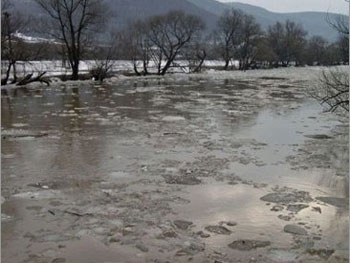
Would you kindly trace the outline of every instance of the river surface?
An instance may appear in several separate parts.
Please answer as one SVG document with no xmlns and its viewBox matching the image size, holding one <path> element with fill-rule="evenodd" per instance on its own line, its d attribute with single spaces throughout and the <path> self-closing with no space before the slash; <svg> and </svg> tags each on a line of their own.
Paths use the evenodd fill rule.
<svg viewBox="0 0 350 263">
<path fill-rule="evenodd" d="M 335 114 L 325 113 L 319 104 L 307 96 L 306 89 L 311 82 L 286 78 L 214 79 L 197 76 L 182 78 L 129 78 L 98 85 L 89 82 L 73 83 L 54 83 L 50 88 L 34 87 L 12 89 L 1 99 L 2 135 L 1 159 L 2 163 L 2 262 L 69 262 L 73 263 L 120 262 L 348 262 L 348 170 L 349 166 L 347 118 Z"/>
</svg>

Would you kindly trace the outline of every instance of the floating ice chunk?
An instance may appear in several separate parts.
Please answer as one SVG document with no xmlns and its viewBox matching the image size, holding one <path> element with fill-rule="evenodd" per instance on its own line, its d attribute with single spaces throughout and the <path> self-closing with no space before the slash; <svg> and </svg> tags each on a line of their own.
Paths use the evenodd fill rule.
<svg viewBox="0 0 350 263">
<path fill-rule="evenodd" d="M 11 127 L 19 128 L 28 126 L 28 124 L 24 123 L 15 123 L 11 125 L 13 126 Z"/>
<path fill-rule="evenodd" d="M 99 121 L 99 124 L 102 125 L 112 125 L 113 124 L 109 119 L 103 118 L 96 118 L 96 121 Z"/>
<path fill-rule="evenodd" d="M 11 196 L 15 198 L 30 199 L 48 199 L 57 197 L 61 195 L 61 191 L 57 190 L 43 190 L 45 191 L 31 192 L 32 191 L 20 193 Z"/>
<path fill-rule="evenodd" d="M 2 213 L 1 216 L 1 221 L 3 222 L 4 221 L 8 221 L 12 219 L 12 217 L 8 215 Z"/>
<path fill-rule="evenodd" d="M 5 159 L 12 159 L 16 157 L 16 155 L 14 154 L 2 154 L 1 157 Z"/>
<path fill-rule="evenodd" d="M 115 179 L 123 178 L 127 178 L 130 177 L 130 174 L 125 172 L 119 171 L 114 171 L 116 172 L 112 172 L 108 175 L 112 178 Z"/>
<path fill-rule="evenodd" d="M 118 93 L 116 92 L 112 94 L 115 96 L 124 96 L 124 94 Z"/>
<path fill-rule="evenodd" d="M 297 251 L 293 250 L 285 249 L 271 249 L 269 252 L 269 257 L 273 260 L 277 262 L 291 262 L 295 260 L 298 256 L 298 255 Z"/>
<path fill-rule="evenodd" d="M 185 121 L 186 119 L 184 117 L 180 116 L 166 116 L 162 118 L 163 121 L 172 122 L 181 121 Z"/>
</svg>

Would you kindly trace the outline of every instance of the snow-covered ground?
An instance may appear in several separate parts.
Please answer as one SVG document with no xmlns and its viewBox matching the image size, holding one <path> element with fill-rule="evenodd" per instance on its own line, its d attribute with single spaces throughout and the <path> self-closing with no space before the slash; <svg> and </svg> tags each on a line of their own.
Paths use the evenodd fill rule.
<svg viewBox="0 0 350 263">
<path fill-rule="evenodd" d="M 56 60 L 50 61 L 44 60 L 46 61 L 30 61 L 26 62 L 22 61 L 17 62 L 17 71 L 25 75 L 29 73 L 42 72 L 47 71 L 46 76 L 54 76 L 68 74 L 72 73 L 68 61 L 64 62 L 60 60 Z M 120 70 L 132 70 L 132 65 L 130 61 L 118 61 L 114 63 L 113 70 L 117 71 Z M 86 73 L 95 65 L 95 61 L 81 61 L 79 67 L 81 73 Z M 5 64 L 8 63 L 4 61 L 1 63 Z M 2 69 L 2 75 L 4 73 Z"/>
<path fill-rule="evenodd" d="M 218 80 L 229 79 L 237 79 L 252 80 L 260 78 L 268 78 L 272 79 L 277 78 L 279 79 L 284 78 L 295 81 L 312 80 L 317 81 L 323 71 L 334 70 L 349 72 L 349 66 L 323 67 L 316 66 L 310 67 L 295 67 L 268 69 L 265 69 L 242 71 L 237 70 L 229 71 L 218 70 L 214 68 L 217 67 L 224 66 L 224 62 L 215 60 L 205 61 L 204 66 L 209 67 L 201 73 L 196 73 L 188 74 L 181 68 L 175 68 L 171 69 L 172 74 L 168 74 L 164 76 L 156 76 L 152 75 L 146 76 L 142 76 L 143 79 L 154 78 L 164 78 L 169 81 L 187 80 L 190 78 Z M 69 65 L 63 65 L 62 61 L 57 60 L 53 61 L 41 61 L 19 62 L 17 64 L 17 71 L 19 76 L 31 73 L 37 74 L 45 71 L 47 72 L 45 76 L 52 77 L 63 75 L 70 75 L 71 71 Z M 127 78 L 134 78 L 132 77 L 127 77 L 119 73 L 127 71 L 133 73 L 133 64 L 131 61 L 123 60 L 113 61 L 113 66 L 112 70 L 116 74 L 111 78 L 106 80 L 106 82 L 111 83 Z M 91 60 L 89 61 L 81 61 L 80 66 L 80 73 L 88 73 L 94 66 L 96 61 Z M 186 68 L 187 62 L 183 61 L 177 61 L 178 64 Z M 53 80 L 59 82 L 61 81 L 57 78 Z M 2 70 L 2 78 L 4 74 Z M 8 88 L 12 87 L 8 84 Z M 2 63 L 7 63 L 3 61 Z"/>
<path fill-rule="evenodd" d="M 17 62 L 17 71 L 25 75 L 26 74 L 36 72 L 42 72 L 46 71 L 48 76 L 54 76 L 71 73 L 70 67 L 68 61 L 57 60 L 49 61 L 46 60 L 42 61 L 27 61 L 29 62 L 21 61 Z M 124 60 L 118 60 L 112 62 L 113 66 L 111 70 L 116 72 L 123 71 L 133 71 L 133 65 L 132 61 Z M 81 73 L 86 73 L 96 65 L 96 61 L 92 60 L 86 60 L 81 62 L 79 67 Z M 204 66 L 211 67 L 224 66 L 224 61 L 212 60 L 210 61 L 205 61 Z M 182 67 L 187 67 L 188 63 L 185 61 L 177 61 L 176 63 Z M 177 68 L 174 72 L 184 72 L 183 69 Z M 157 68 L 151 61 L 149 64 L 151 68 Z M 2 61 L 3 65 L 6 65 L 7 61 Z M 140 69 L 142 66 L 141 62 L 138 62 Z M 233 62 L 233 65 L 237 65 L 237 62 Z M 2 70 L 2 75 L 6 73 Z M 1 68 L 6 68 L 5 66 Z"/>
</svg>

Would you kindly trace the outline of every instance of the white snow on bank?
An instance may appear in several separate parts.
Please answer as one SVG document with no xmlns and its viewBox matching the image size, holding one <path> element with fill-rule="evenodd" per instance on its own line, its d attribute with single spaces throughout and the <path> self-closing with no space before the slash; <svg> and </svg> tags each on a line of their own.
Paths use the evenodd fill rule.
<svg viewBox="0 0 350 263">
<path fill-rule="evenodd" d="M 332 70 L 336 70 L 340 71 L 349 72 L 349 66 L 338 66 L 334 67 L 292 67 L 284 68 L 266 69 L 252 70 L 242 71 L 236 70 L 232 71 L 214 70 L 208 70 L 204 72 L 197 74 L 173 74 L 167 75 L 168 78 L 172 78 L 177 79 L 180 77 L 186 78 L 186 76 L 190 76 L 191 78 L 219 80 L 230 79 L 239 79 L 246 80 L 253 79 L 266 78 L 266 81 L 277 79 L 283 79 L 283 78 L 294 81 L 310 81 L 319 79 L 320 74 L 324 71 Z"/>
<path fill-rule="evenodd" d="M 42 72 L 47 71 L 46 76 L 50 76 L 67 75 L 71 74 L 70 66 L 68 61 L 63 62 L 62 60 L 55 60 L 51 61 L 45 60 L 43 61 L 18 61 L 16 65 L 17 65 L 17 71 L 24 75 L 35 72 Z M 133 65 L 132 61 L 123 60 L 112 61 L 113 65 L 111 71 L 115 72 L 128 71 L 133 72 Z M 79 68 L 81 73 L 87 73 L 96 65 L 96 61 L 92 60 L 86 60 L 80 62 Z M 189 64 L 185 61 L 177 61 L 176 63 L 183 68 L 171 68 L 170 71 L 175 72 L 184 73 L 188 72 L 187 65 Z M 205 61 L 205 66 L 211 67 L 224 66 L 224 62 L 215 60 L 211 61 Z M 149 64 L 151 71 L 156 68 L 156 65 L 151 62 Z M 140 72 L 142 69 L 142 62 L 137 62 L 139 68 L 140 66 Z M 8 63 L 6 61 L 2 61 L 2 65 L 4 66 Z M 2 76 L 6 72 L 2 70 Z M 1 67 L 4 69 L 7 67 Z"/>
<path fill-rule="evenodd" d="M 245 80 L 261 78 L 271 78 L 271 82 L 275 78 L 284 78 L 297 81 L 310 80 L 317 80 L 322 72 L 322 71 L 332 69 L 349 72 L 349 66 L 325 67 L 315 67 L 293 67 L 261 70 L 254 70 L 240 71 L 236 70 L 230 71 L 226 71 L 213 69 L 209 69 L 197 74 L 186 74 L 180 68 L 172 69 L 173 74 L 168 74 L 164 76 L 156 76 L 152 75 L 138 78 L 144 79 L 153 78 L 164 79 L 168 81 L 188 80 L 189 78 L 194 79 L 198 79 L 198 81 L 206 80 L 243 79 Z M 23 73 L 18 75 L 25 75 L 31 73 L 35 75 L 39 72 L 47 72 L 45 76 L 52 77 L 60 75 L 65 75 L 69 76 L 71 73 L 69 66 L 62 65 L 62 61 L 55 60 L 57 61 L 40 61 L 18 62 L 17 67 L 18 72 L 22 72 Z M 119 60 L 114 62 L 112 71 L 117 73 L 112 78 L 106 79 L 106 83 L 114 83 L 123 79 L 134 78 L 125 76 L 119 73 L 121 72 L 133 72 L 133 65 L 131 61 Z M 90 69 L 94 66 L 95 61 L 81 61 L 80 66 L 80 73 L 88 73 Z M 209 67 L 218 67 L 223 66 L 224 62 L 222 61 L 213 60 L 211 61 L 206 61 L 205 65 Z M 180 61 L 176 62 L 182 66 L 187 65 L 185 61 Z M 59 83 L 61 82 L 57 77 L 52 81 Z M 77 85 L 81 82 L 76 82 L 70 84 Z M 1 62 L 6 64 L 6 60 Z"/>
<path fill-rule="evenodd" d="M 46 72 L 45 76 L 49 76 L 70 75 L 71 71 L 68 60 L 64 62 L 60 60 L 53 60 L 51 61 L 45 60 L 43 61 L 18 61 L 16 65 L 18 75 L 24 75 L 34 73 L 42 72 Z M 119 60 L 121 61 L 115 61 L 112 68 L 112 72 L 129 71 L 133 71 L 133 65 L 131 61 L 125 61 Z M 81 61 L 79 66 L 80 74 L 88 73 L 94 66 L 96 62 L 92 60 L 88 61 Z M 7 66 L 7 61 L 2 61 L 2 69 L 1 73 L 3 78 L 6 72 Z"/>
</svg>

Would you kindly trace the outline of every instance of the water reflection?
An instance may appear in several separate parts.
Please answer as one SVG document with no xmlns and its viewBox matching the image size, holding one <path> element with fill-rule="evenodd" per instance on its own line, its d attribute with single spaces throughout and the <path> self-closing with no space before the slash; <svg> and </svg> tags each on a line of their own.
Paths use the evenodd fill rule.
<svg viewBox="0 0 350 263">
<path fill-rule="evenodd" d="M 320 178 L 333 170 L 305 170 L 295 169 L 285 160 L 291 155 L 297 155 L 299 150 L 306 142 L 306 134 L 328 134 L 337 123 L 322 114 L 317 104 L 302 100 L 280 90 L 285 88 L 258 89 L 257 84 L 232 81 L 197 81 L 193 80 L 171 83 L 158 79 L 145 80 L 127 80 L 114 85 L 109 84 L 99 85 L 81 84 L 77 86 L 56 86 L 36 91 L 25 89 L 15 89 L 1 99 L 2 129 L 14 133 L 2 141 L 2 163 L 3 195 L 8 199 L 13 193 L 33 191 L 33 184 L 42 183 L 53 184 L 68 196 L 70 201 L 80 201 L 86 198 L 102 206 L 109 200 L 107 194 L 100 190 L 107 185 L 120 184 L 115 193 L 126 191 L 124 183 L 144 180 L 129 191 L 134 191 L 132 202 L 123 204 L 126 208 L 138 200 L 147 187 L 160 196 L 159 186 L 166 193 L 182 195 L 182 190 L 189 190 L 185 197 L 192 202 L 188 206 L 178 205 L 179 215 L 192 218 L 200 228 L 206 224 L 215 224 L 223 220 L 239 220 L 238 231 L 247 238 L 263 234 L 287 245 L 293 238 L 279 235 L 284 223 L 259 199 L 275 185 L 289 186 L 321 195 L 332 192 L 333 178 L 327 177 L 331 182 L 325 183 L 325 179 Z M 161 175 L 170 171 L 176 173 L 182 170 L 191 175 L 201 177 L 213 177 L 211 182 L 203 179 L 204 184 L 188 189 L 184 186 L 173 187 L 164 184 Z M 319 223 L 325 227 L 338 219 L 334 208 L 326 208 L 322 216 L 328 219 Z M 208 243 L 218 246 L 226 246 L 227 240 L 214 237 Z M 236 175 L 242 179 L 238 185 L 228 185 Z M 43 131 L 48 135 L 38 137 L 26 135 Z M 293 103 L 298 107 L 283 108 L 284 103 L 288 106 Z M 164 210 L 164 216 L 172 216 L 169 210 Z M 124 202 L 122 195 L 113 201 Z M 270 185 L 265 187 L 259 186 L 262 182 Z M 218 184 L 214 179 L 225 181 Z M 97 198 L 104 200 L 100 203 L 96 202 Z M 17 132 L 21 132 L 21 137 L 16 137 Z M 332 188 L 322 189 L 327 184 Z M 88 193 L 80 196 L 77 192 Z"/>
</svg>

